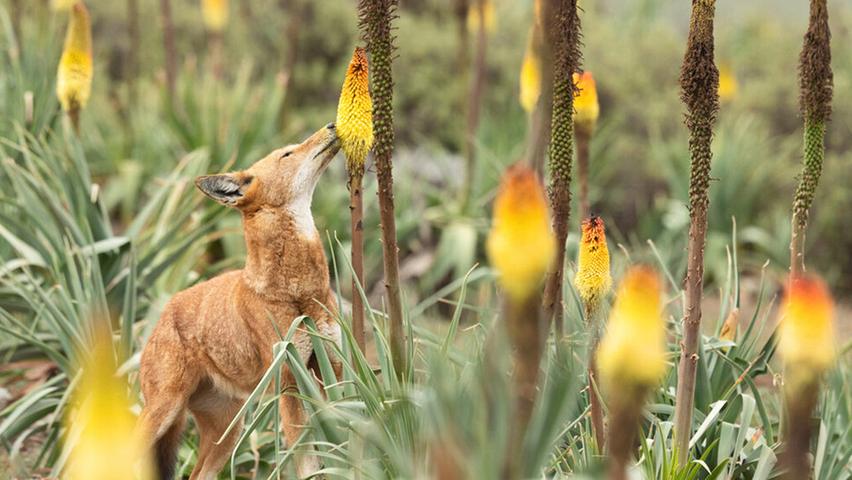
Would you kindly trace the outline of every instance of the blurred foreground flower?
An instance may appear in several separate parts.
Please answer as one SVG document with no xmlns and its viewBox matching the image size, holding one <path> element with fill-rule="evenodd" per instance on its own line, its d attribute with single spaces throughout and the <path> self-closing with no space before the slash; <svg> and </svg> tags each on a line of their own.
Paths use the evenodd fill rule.
<svg viewBox="0 0 852 480">
<path fill-rule="evenodd" d="M 540 96 L 541 88 L 541 60 L 535 48 L 534 41 L 534 33 L 531 29 L 524 56 L 520 74 L 519 87 L 519 100 L 522 107 L 528 114 L 532 114 Z"/>
<path fill-rule="evenodd" d="M 578 257 L 578 269 L 574 280 L 574 284 L 583 302 L 592 310 L 596 310 L 600 302 L 612 287 L 612 281 L 610 273 L 610 261 L 606 239 L 604 222 L 600 217 L 592 216 L 582 222 L 581 231 L 581 240 Z"/>
<path fill-rule="evenodd" d="M 779 350 L 784 360 L 788 375 L 786 383 L 788 387 L 795 389 L 819 379 L 822 374 L 833 365 L 835 357 L 833 320 L 834 308 L 832 299 L 825 285 L 819 278 L 806 276 L 792 279 L 787 287 L 786 295 L 780 315 L 779 336 Z"/>
<path fill-rule="evenodd" d="M 594 131 L 599 115 L 599 107 L 595 81 L 591 71 L 586 71 L 581 74 L 573 73 L 573 79 L 577 87 L 574 100 L 574 123 L 579 134 L 582 131 L 590 135 Z"/>
<path fill-rule="evenodd" d="M 63 109 L 69 116 L 75 129 L 79 129 L 79 111 L 85 107 L 90 96 L 93 73 L 91 39 L 91 32 L 89 14 L 83 2 L 76 2 L 71 9 L 69 22 L 63 50 L 58 67 L 56 93 Z"/>
<path fill-rule="evenodd" d="M 229 14 L 229 7 L 228 0 L 202 0 L 202 17 L 207 30 L 214 32 L 222 32 L 225 28 L 228 22 Z"/>
<path fill-rule="evenodd" d="M 821 376 L 834 364 L 835 357 L 833 319 L 834 307 L 830 293 L 821 279 L 813 276 L 790 276 L 780 316 L 778 348 L 785 365 L 784 384 L 786 409 L 785 447 L 782 460 L 787 472 L 785 478 L 792 480 L 810 478 L 811 468 L 809 457 L 811 441 L 812 413 L 817 406 Z"/>
<path fill-rule="evenodd" d="M 555 251 L 555 244 L 550 225 L 547 203 L 543 189 L 535 173 L 529 168 L 520 165 L 516 165 L 509 168 L 504 175 L 494 205 L 493 226 L 487 240 L 487 250 L 490 262 L 500 274 L 499 282 L 510 297 L 514 300 L 520 302 L 527 299 L 538 290 Z"/>
<path fill-rule="evenodd" d="M 662 315 L 660 282 L 656 273 L 649 267 L 637 266 L 629 270 L 620 284 L 605 335 L 598 350 L 598 358 L 604 391 L 609 399 L 610 421 L 608 444 L 612 461 L 610 465 L 610 478 L 625 478 L 626 467 L 631 455 L 638 425 L 646 395 L 659 381 L 666 367 L 665 326 Z"/>
<path fill-rule="evenodd" d="M 336 123 L 336 128 L 342 147 L 347 159 L 347 167 L 351 170 L 353 166 L 361 165 L 362 170 L 367 155 L 374 141 L 372 112 L 372 102 L 369 89 L 368 60 L 364 48 L 356 47 L 346 73 L 338 104 Z"/>
<path fill-rule="evenodd" d="M 604 338 L 602 340 L 598 354 L 601 373 L 610 389 L 620 392 L 629 386 L 644 387 L 652 387 L 658 382 L 665 369 L 665 329 L 661 307 L 661 286 L 657 275 L 650 267 L 639 266 L 630 268 L 620 284 Z"/>
<path fill-rule="evenodd" d="M 518 164 L 508 168 L 504 175 L 494 204 L 493 225 L 487 240 L 487 252 L 491 264 L 500 274 L 498 280 L 506 294 L 503 315 L 507 335 L 511 345 L 514 366 L 512 376 L 514 403 L 508 446 L 504 461 L 504 477 L 519 478 L 522 461 L 518 454 L 534 407 L 537 394 L 537 382 L 548 324 L 542 320 L 541 307 L 542 281 L 555 254 L 555 241 L 551 230 L 547 204 L 543 188 L 535 172 L 528 167 Z"/>
<path fill-rule="evenodd" d="M 135 417 L 130 411 L 130 401 L 127 395 L 127 384 L 124 376 L 116 376 L 117 365 L 114 359 L 108 334 L 103 334 L 98 337 L 82 368 L 79 382 L 72 394 L 70 414 L 65 418 L 66 428 L 69 433 L 69 440 L 74 442 L 66 469 L 66 477 L 70 480 L 112 480 L 120 478 L 138 478 L 144 480 L 153 479 L 150 461 L 144 443 L 135 430 Z"/>
</svg>

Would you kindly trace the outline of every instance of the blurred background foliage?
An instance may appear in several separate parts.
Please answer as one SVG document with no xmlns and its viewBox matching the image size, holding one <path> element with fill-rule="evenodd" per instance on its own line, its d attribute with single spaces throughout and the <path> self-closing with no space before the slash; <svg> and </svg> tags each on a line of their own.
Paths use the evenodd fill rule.
<svg viewBox="0 0 852 480">
<path fill-rule="evenodd" d="M 83 339 L 81 305 L 95 305 L 117 314 L 129 351 L 137 351 L 168 296 L 203 278 L 242 265 L 243 247 L 238 215 L 202 199 L 191 182 L 199 174 L 246 167 L 274 148 L 297 141 L 334 118 L 339 90 L 353 46 L 359 44 L 355 0 L 231 0 L 230 21 L 222 37 L 221 75 L 213 72 L 209 36 L 201 19 L 199 1 L 171 0 L 179 71 L 174 109 L 166 95 L 159 2 L 139 1 L 140 44 L 131 53 L 125 1 L 90 0 L 95 70 L 92 100 L 82 115 L 81 137 L 74 137 L 59 110 L 53 85 L 67 17 L 50 9 L 47 0 L 1 0 L 0 9 L 0 267 L 4 338 L 0 342 L 5 360 L 46 356 L 66 370 L 71 344 L 56 349 L 56 339 Z M 459 38 L 451 0 L 401 0 L 396 30 L 398 53 L 394 64 L 397 147 L 393 162 L 404 297 L 412 319 L 450 319 L 462 275 L 483 258 L 483 235 L 490 224 L 487 212 L 503 168 L 522 157 L 529 122 L 518 102 L 518 78 L 532 12 L 532 1 L 495 0 L 495 26 L 488 32 L 485 91 L 475 145 L 478 156 L 472 200 L 464 211 L 456 200 L 463 187 L 463 141 L 468 78 L 457 65 Z M 606 220 L 613 250 L 620 243 L 634 260 L 657 260 L 678 280 L 685 270 L 689 155 L 678 82 L 690 4 L 660 0 L 582 0 L 584 67 L 595 74 L 602 116 L 591 146 L 590 195 L 594 212 Z M 807 21 L 807 1 L 717 1 L 717 59 L 732 75 L 737 88 L 723 99 L 714 147 L 707 254 L 708 291 L 730 290 L 730 256 L 735 217 L 738 267 L 754 299 L 764 299 L 757 286 L 765 261 L 771 278 L 780 278 L 787 269 L 792 197 L 801 159 L 802 120 L 798 112 L 797 56 Z M 808 266 L 826 277 L 841 302 L 852 292 L 852 189 L 852 54 L 852 0 L 831 1 L 835 81 L 834 112 L 828 128 L 825 169 L 812 211 L 807 248 Z M 348 255 L 348 212 L 343 161 L 326 173 L 315 193 L 313 212 L 338 260 Z M 25 416 L 21 405 L 3 412 L 0 439 L 45 427 L 49 414 L 67 401 L 62 389 L 52 388 L 72 373 L 52 376 Z M 365 177 L 366 292 L 377 306 L 382 292 L 378 216 L 373 175 Z M 471 280 L 463 314 L 493 316 L 494 285 Z M 138 55 L 139 73 L 132 76 L 126 65 L 130 53 Z M 348 268 L 338 268 L 343 294 L 348 297 Z M 570 235 L 568 258 L 575 258 L 577 234 Z M 615 271 L 620 272 L 627 259 L 615 253 Z M 722 320 L 727 306 L 714 306 Z M 18 319 L 37 318 L 30 326 Z"/>
</svg>

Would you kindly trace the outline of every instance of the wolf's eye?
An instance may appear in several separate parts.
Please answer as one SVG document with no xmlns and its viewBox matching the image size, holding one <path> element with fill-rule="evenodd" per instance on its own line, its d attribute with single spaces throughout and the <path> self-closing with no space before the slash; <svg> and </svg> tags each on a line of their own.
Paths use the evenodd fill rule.
<svg viewBox="0 0 852 480">
<path fill-rule="evenodd" d="M 292 151 L 289 151 L 285 153 L 281 156 L 281 159 L 285 158 L 291 155 L 292 153 Z"/>
</svg>

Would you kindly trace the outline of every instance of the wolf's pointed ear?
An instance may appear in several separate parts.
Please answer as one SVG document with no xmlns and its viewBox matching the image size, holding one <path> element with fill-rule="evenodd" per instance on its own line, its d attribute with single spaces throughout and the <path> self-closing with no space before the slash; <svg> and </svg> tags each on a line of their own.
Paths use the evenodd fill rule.
<svg viewBox="0 0 852 480">
<path fill-rule="evenodd" d="M 220 174 L 218 175 L 210 175 L 198 177 L 195 182 L 196 186 L 206 195 L 216 201 L 224 205 L 231 206 L 236 206 L 240 199 L 242 199 L 246 190 L 253 180 L 251 176 L 235 174 Z"/>
</svg>

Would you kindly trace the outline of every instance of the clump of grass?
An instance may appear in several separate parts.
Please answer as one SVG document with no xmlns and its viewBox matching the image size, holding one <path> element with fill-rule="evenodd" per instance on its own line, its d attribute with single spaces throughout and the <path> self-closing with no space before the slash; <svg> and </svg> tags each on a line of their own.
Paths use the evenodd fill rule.
<svg viewBox="0 0 852 480">
<path fill-rule="evenodd" d="M 830 34 L 826 0 L 811 0 L 808 30 L 805 35 L 799 63 L 800 91 L 800 108 L 804 121 L 804 162 L 799 184 L 794 197 L 791 241 L 790 248 L 790 270 L 792 275 L 797 275 L 804 270 L 804 248 L 809 212 L 821 174 L 825 151 L 824 141 L 826 126 L 831 114 L 831 105 L 833 90 L 833 73 L 831 67 Z"/>
<path fill-rule="evenodd" d="M 682 349 L 679 364 L 675 418 L 675 437 L 679 465 L 685 465 L 688 455 L 688 443 L 691 436 L 701 316 L 701 305 L 704 269 L 704 254 L 707 226 L 708 194 L 712 156 L 711 147 L 713 128 L 719 107 L 718 92 L 718 71 L 714 62 L 714 30 L 715 0 L 695 0 L 692 4 L 692 9 L 687 47 L 681 70 L 680 81 L 682 93 L 681 97 L 687 109 L 685 120 L 689 133 L 689 146 L 691 161 L 689 194 L 690 221 L 687 254 L 686 297 Z"/>
</svg>

